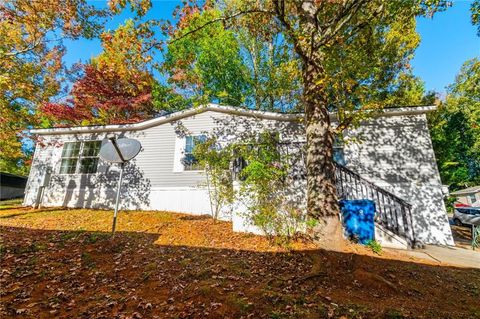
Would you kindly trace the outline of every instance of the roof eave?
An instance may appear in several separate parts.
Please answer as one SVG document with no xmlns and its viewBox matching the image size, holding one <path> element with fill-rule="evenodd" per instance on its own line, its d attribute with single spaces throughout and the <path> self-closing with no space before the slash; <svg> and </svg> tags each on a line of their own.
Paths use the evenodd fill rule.
<svg viewBox="0 0 480 319">
<path fill-rule="evenodd" d="M 221 113 L 252 117 L 271 120 L 286 121 L 301 121 L 304 117 L 303 113 L 289 114 L 251 110 L 228 106 L 222 106 L 215 104 L 209 104 L 205 106 L 181 111 L 160 117 L 132 124 L 107 125 L 99 126 L 85 126 L 58 128 L 31 129 L 29 133 L 40 135 L 80 134 L 85 133 L 121 132 L 143 130 L 151 127 L 178 120 L 208 111 L 213 111 Z M 437 108 L 434 106 L 422 106 L 420 107 L 408 107 L 385 109 L 379 113 L 374 115 L 375 117 L 409 115 L 422 114 L 430 112 Z M 336 117 L 336 113 L 331 113 L 332 118 Z"/>
</svg>

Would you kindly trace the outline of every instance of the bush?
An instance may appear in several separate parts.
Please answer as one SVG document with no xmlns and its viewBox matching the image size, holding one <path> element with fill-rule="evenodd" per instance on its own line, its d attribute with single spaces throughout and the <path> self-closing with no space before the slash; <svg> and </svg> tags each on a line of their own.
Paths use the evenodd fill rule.
<svg viewBox="0 0 480 319">
<path fill-rule="evenodd" d="M 194 152 L 195 157 L 206 171 L 207 183 L 214 210 L 214 219 L 218 215 L 221 209 L 237 200 L 243 203 L 246 208 L 244 215 L 252 224 L 260 228 L 271 241 L 282 246 L 288 246 L 297 233 L 305 228 L 307 222 L 302 212 L 289 203 L 287 192 L 288 184 L 287 179 L 289 167 L 289 158 L 286 154 L 282 154 L 278 146 L 278 136 L 269 132 L 264 132 L 256 136 L 246 138 L 240 143 L 234 143 L 220 148 L 215 138 L 211 138 L 195 147 Z M 232 177 L 230 173 L 232 163 L 236 160 L 245 164 L 239 174 L 239 186 L 238 193 L 234 191 Z M 309 225 L 316 222 L 312 220 L 308 220 Z"/>
<path fill-rule="evenodd" d="M 230 163 L 232 159 L 229 148 L 220 148 L 215 138 L 210 138 L 205 141 L 196 145 L 193 152 L 195 158 L 200 166 L 205 169 L 207 189 L 209 193 L 210 201 L 212 208 L 212 219 L 217 220 L 220 214 L 228 205 L 232 204 L 235 198 L 235 193 L 233 187 L 233 183 L 230 168 Z"/>
<path fill-rule="evenodd" d="M 374 240 L 370 240 L 366 245 L 366 247 L 370 248 L 374 253 L 380 255 L 382 251 L 382 247 L 381 247 L 380 243 Z"/>
</svg>

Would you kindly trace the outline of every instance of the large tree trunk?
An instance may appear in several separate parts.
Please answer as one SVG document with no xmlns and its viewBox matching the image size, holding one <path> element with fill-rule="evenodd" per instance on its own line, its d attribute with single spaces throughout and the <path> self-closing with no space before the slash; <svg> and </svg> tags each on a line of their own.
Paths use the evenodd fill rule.
<svg viewBox="0 0 480 319">
<path fill-rule="evenodd" d="M 312 230 L 314 235 L 323 246 L 333 249 L 341 249 L 343 242 L 342 230 L 339 215 L 339 207 L 336 193 L 335 180 L 335 170 L 332 153 L 335 136 L 330 121 L 326 91 L 321 80 L 324 75 L 319 67 L 304 61 L 303 75 L 304 85 L 303 100 L 305 108 L 305 120 L 307 143 L 306 156 L 307 178 L 307 208 L 309 216 L 319 221 L 319 225 Z"/>
</svg>

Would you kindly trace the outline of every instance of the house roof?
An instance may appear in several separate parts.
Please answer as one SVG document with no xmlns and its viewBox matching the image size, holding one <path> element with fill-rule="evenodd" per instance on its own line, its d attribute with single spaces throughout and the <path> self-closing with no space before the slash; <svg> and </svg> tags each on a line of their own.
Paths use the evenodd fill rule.
<svg viewBox="0 0 480 319">
<path fill-rule="evenodd" d="M 56 128 L 40 128 L 30 129 L 31 134 L 45 135 L 88 133 L 112 132 L 127 131 L 133 131 L 142 130 L 159 125 L 175 121 L 198 114 L 209 111 L 244 116 L 248 116 L 263 119 L 283 121 L 300 121 L 304 118 L 304 113 L 282 113 L 268 112 L 228 106 L 223 106 L 215 104 L 207 104 L 207 105 L 189 109 L 158 117 L 140 122 L 129 124 L 90 126 L 62 127 Z M 382 113 L 375 116 L 393 116 L 406 115 L 423 114 L 435 110 L 437 106 L 419 106 L 417 107 L 408 107 L 388 108 L 383 110 Z M 331 112 L 331 117 L 335 118 L 336 114 Z"/>
<path fill-rule="evenodd" d="M 469 187 L 461 190 L 450 193 L 452 195 L 462 195 L 475 193 L 480 192 L 480 186 L 472 186 L 474 187 Z"/>
</svg>

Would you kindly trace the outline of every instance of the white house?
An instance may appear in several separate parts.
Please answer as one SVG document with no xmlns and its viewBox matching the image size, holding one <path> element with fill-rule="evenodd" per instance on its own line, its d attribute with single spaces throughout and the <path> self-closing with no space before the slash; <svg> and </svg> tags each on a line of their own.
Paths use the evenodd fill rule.
<svg viewBox="0 0 480 319">
<path fill-rule="evenodd" d="M 203 172 L 193 165 L 184 165 L 182 159 L 189 154 L 198 136 L 212 134 L 225 141 L 242 139 L 244 134 L 266 130 L 278 132 L 282 143 L 288 144 L 290 149 L 299 149 L 305 138 L 302 114 L 284 114 L 256 111 L 210 104 L 203 107 L 183 111 L 133 124 L 40 129 L 30 130 L 40 138 L 35 150 L 23 205 L 66 206 L 70 207 L 113 208 L 119 171 L 117 164 L 107 164 L 98 158 L 98 152 L 103 140 L 111 136 L 135 138 L 141 142 L 142 149 L 139 155 L 125 167 L 122 209 L 163 210 L 195 214 L 209 214 L 211 210 L 208 193 L 204 185 L 205 177 Z M 426 113 L 432 111 L 434 106 L 422 107 L 391 108 L 344 133 L 349 142 L 336 146 L 335 153 L 345 167 L 339 165 L 337 173 L 339 195 L 343 197 L 371 198 L 376 201 L 380 216 L 378 223 L 385 227 L 379 237 L 398 235 L 417 242 L 452 245 L 453 241 L 442 197 L 442 187 L 427 126 Z M 305 196 L 305 178 L 298 171 L 290 177 L 301 206 Z M 303 163 L 299 160 L 298 167 L 304 167 Z"/>
<path fill-rule="evenodd" d="M 456 203 L 474 207 L 480 207 L 480 186 L 473 186 L 450 193 L 450 195 L 455 196 L 457 200 L 456 199 Z"/>
</svg>

